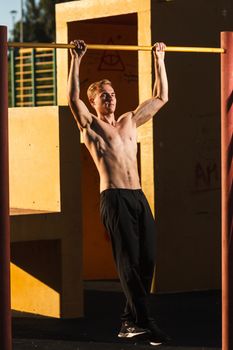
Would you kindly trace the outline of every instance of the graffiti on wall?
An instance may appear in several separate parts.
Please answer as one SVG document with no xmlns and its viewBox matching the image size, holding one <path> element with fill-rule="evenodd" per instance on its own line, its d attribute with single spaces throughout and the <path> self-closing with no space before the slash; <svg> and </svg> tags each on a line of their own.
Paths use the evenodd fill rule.
<svg viewBox="0 0 233 350">
<path fill-rule="evenodd" d="M 220 171 L 221 173 L 220 164 L 220 136 L 219 131 L 216 126 L 216 121 L 215 116 L 210 114 L 202 115 L 199 116 L 195 134 L 195 148 L 193 160 L 193 192 L 198 192 L 220 190 Z"/>
<path fill-rule="evenodd" d="M 117 50 L 104 50 L 104 51 L 100 59 L 100 64 L 99 62 L 98 70 L 103 71 L 124 71 L 125 69 L 125 67 L 122 59 L 121 56 Z M 111 38 L 105 43 L 108 45 L 114 45 L 114 42 L 112 38 Z"/>
<path fill-rule="evenodd" d="M 195 165 L 195 187 L 196 191 L 199 191 L 219 189 L 219 171 L 217 163 L 215 161 L 207 163 L 202 163 L 198 160 Z"/>
</svg>

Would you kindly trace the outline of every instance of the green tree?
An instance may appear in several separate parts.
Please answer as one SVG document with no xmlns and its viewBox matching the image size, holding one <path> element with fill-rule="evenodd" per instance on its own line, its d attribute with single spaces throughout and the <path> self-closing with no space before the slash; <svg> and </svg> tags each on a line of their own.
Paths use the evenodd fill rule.
<svg viewBox="0 0 233 350">
<path fill-rule="evenodd" d="M 66 2 L 70 0 L 39 0 L 39 2 L 34 0 L 26 0 L 24 12 L 23 31 L 24 42 L 50 42 L 55 41 L 55 3 Z M 20 22 L 16 22 L 13 33 L 14 37 L 14 41 L 20 41 Z"/>
</svg>

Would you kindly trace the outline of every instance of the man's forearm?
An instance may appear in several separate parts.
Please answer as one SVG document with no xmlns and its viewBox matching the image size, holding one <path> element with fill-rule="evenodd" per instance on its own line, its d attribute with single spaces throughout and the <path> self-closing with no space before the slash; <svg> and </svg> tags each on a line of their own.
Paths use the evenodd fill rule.
<svg viewBox="0 0 233 350">
<path fill-rule="evenodd" d="M 168 84 L 166 70 L 165 66 L 164 59 L 155 59 L 155 82 L 153 92 L 153 96 L 159 98 L 163 101 L 167 101 L 168 99 Z"/>
<path fill-rule="evenodd" d="M 67 88 L 67 91 L 68 99 L 71 100 L 79 99 L 80 92 L 79 73 L 80 59 L 73 57 L 72 56 L 71 63 L 69 73 Z"/>
</svg>

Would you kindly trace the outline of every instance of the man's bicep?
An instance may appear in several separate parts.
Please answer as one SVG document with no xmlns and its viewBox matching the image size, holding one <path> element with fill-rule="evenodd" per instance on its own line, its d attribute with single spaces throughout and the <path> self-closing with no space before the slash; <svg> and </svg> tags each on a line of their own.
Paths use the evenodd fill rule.
<svg viewBox="0 0 233 350">
<path fill-rule="evenodd" d="M 81 128 L 84 128 L 88 125 L 86 124 L 91 124 L 92 120 L 92 115 L 89 111 L 87 107 L 82 100 L 79 99 L 78 101 L 69 101 L 69 104 L 72 112 L 77 123 Z"/>
<path fill-rule="evenodd" d="M 140 104 L 133 112 L 133 119 L 136 123 L 137 128 L 138 127 L 142 125 L 151 119 L 158 111 L 163 105 L 164 103 L 158 98 L 153 98 L 149 99 Z"/>
</svg>

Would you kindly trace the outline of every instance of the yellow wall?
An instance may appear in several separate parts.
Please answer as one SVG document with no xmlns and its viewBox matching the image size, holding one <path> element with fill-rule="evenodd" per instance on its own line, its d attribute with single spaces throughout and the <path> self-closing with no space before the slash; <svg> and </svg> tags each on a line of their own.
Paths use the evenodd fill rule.
<svg viewBox="0 0 233 350">
<path fill-rule="evenodd" d="M 60 240 L 42 240 L 40 241 L 31 241 L 15 242 L 11 244 L 11 274 L 12 286 L 11 290 L 12 308 L 25 313 L 44 315 L 52 317 L 60 317 L 61 301 L 61 253 Z"/>
<path fill-rule="evenodd" d="M 57 107 L 44 107 L 38 108 L 26 107 L 24 108 L 11 108 L 9 114 L 9 122 L 10 144 L 9 150 L 10 178 L 10 204 L 11 208 L 24 208 L 36 210 L 60 211 L 60 177 L 59 150 L 59 120 L 57 117 Z"/>
<path fill-rule="evenodd" d="M 35 108 L 18 108 L 10 109 L 10 127 L 9 132 L 10 154 L 10 163 L 19 165 L 10 167 L 10 174 L 11 180 L 21 176 L 21 195 L 13 183 L 11 190 L 11 203 L 18 203 L 18 208 L 11 209 L 11 266 L 12 306 L 14 310 L 56 317 L 79 317 L 83 315 L 83 283 L 82 268 L 83 264 L 82 253 L 82 218 L 80 178 L 80 150 L 79 133 L 75 127 L 69 107 L 37 107 Z M 26 208 L 22 206 L 33 201 L 40 203 L 39 210 Z M 53 205 L 57 209 L 56 201 L 59 197 L 61 212 L 52 211 Z M 40 204 L 47 201 L 49 192 L 51 195 L 50 206 Z M 25 136 L 26 142 L 18 140 L 18 147 L 15 147 L 16 140 Z M 57 192 L 56 197 L 49 187 L 54 185 Z M 33 163 L 35 172 L 41 172 L 40 177 L 33 172 Z M 32 192 L 31 180 L 36 188 Z M 22 198 L 27 196 L 27 202 Z M 33 157 L 31 148 L 38 151 L 33 151 Z M 31 147 L 26 144 L 31 142 Z M 25 164 L 22 169 L 20 164 Z M 50 177 L 54 174 L 54 180 Z"/>
</svg>

